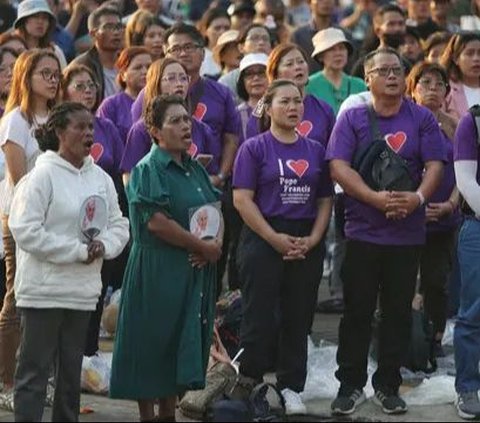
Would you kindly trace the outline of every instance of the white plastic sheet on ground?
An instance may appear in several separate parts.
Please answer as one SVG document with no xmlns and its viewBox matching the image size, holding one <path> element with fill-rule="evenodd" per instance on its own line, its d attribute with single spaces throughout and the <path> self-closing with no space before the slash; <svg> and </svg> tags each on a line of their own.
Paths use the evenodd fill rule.
<svg viewBox="0 0 480 423">
<path fill-rule="evenodd" d="M 301 398 L 306 401 L 317 399 L 335 399 L 339 388 L 339 383 L 335 376 L 335 372 L 337 368 L 336 358 L 337 346 L 322 341 L 318 347 L 310 342 L 309 345 L 307 371 L 307 378 L 305 388 Z M 369 381 L 365 390 L 368 397 L 373 396 L 374 392 L 370 382 Z M 369 374 L 373 374 L 374 370 L 374 364 L 369 362 Z"/>
<path fill-rule="evenodd" d="M 424 406 L 435 405 L 449 404 L 454 402 L 456 395 L 454 383 L 456 378 L 446 375 L 440 375 L 438 376 L 434 376 L 429 379 L 424 379 L 420 385 L 407 392 L 403 396 L 403 398 L 408 404 L 413 406 L 418 405 Z"/>
<path fill-rule="evenodd" d="M 85 391 L 96 394 L 107 394 L 109 390 L 109 386 L 112 362 L 112 353 L 98 353 L 97 355 L 90 357 L 84 357 L 82 365 L 81 380 L 81 388 Z"/>
<path fill-rule="evenodd" d="M 339 383 L 335 377 L 335 372 L 337 368 L 336 356 L 337 350 L 337 346 L 332 344 L 322 342 L 317 346 L 310 342 L 308 350 L 307 380 L 302 397 L 303 401 L 326 399 L 334 399 L 339 389 Z M 435 374 L 431 375 L 430 379 L 426 378 L 416 387 L 407 392 L 403 397 L 408 405 L 419 405 L 428 406 L 452 403 L 455 399 L 454 377 L 447 375 L 447 369 L 442 366 Z M 377 364 L 370 360 L 368 368 L 369 380 L 365 390 L 367 397 L 372 397 L 374 393 L 371 384 L 371 376 L 374 372 Z M 450 364 L 454 357 L 450 356 L 442 360 L 446 362 L 444 364 Z M 409 375 L 413 379 L 416 374 Z"/>
</svg>

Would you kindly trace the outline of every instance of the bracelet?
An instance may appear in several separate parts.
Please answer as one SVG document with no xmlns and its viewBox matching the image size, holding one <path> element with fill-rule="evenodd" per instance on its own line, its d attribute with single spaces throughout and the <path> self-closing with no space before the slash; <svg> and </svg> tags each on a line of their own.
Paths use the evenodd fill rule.
<svg viewBox="0 0 480 423">
<path fill-rule="evenodd" d="M 420 205 L 420 207 L 424 205 L 425 203 L 425 198 L 423 194 L 419 191 L 415 191 L 417 192 L 415 193 L 418 197 L 420 201 L 419 207 Z"/>
<path fill-rule="evenodd" d="M 222 172 L 219 172 L 216 176 L 223 182 L 225 181 L 226 177 Z"/>
</svg>

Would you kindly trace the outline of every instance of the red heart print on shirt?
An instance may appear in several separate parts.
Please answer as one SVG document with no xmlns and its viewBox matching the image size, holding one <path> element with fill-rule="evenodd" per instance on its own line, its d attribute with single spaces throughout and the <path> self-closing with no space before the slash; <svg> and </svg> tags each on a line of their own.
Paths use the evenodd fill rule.
<svg viewBox="0 0 480 423">
<path fill-rule="evenodd" d="M 104 152 L 104 150 L 103 146 L 99 143 L 94 143 L 91 148 L 90 150 L 90 154 L 94 160 L 95 163 L 99 162 L 98 161 L 102 156 Z"/>
<path fill-rule="evenodd" d="M 405 143 L 407 139 L 407 136 L 405 132 L 401 131 L 400 131 L 393 134 L 386 134 L 385 139 L 390 148 L 397 153 L 399 152 Z"/>
<path fill-rule="evenodd" d="M 190 146 L 187 151 L 187 152 L 190 156 L 190 157 L 194 158 L 196 155 L 198 151 L 198 147 L 192 142 L 190 145 Z"/>
<path fill-rule="evenodd" d="M 287 164 L 288 168 L 290 169 L 300 178 L 304 175 L 307 170 L 309 166 L 309 162 L 305 160 L 301 159 L 299 160 L 287 160 L 286 164 Z"/>
<path fill-rule="evenodd" d="M 305 120 L 298 124 L 296 128 L 299 134 L 305 137 L 306 137 L 309 135 L 313 128 L 313 125 L 311 121 L 307 120 Z"/>
<path fill-rule="evenodd" d="M 206 114 L 207 110 L 208 110 L 207 106 L 203 103 L 198 103 L 194 113 L 194 117 L 199 120 L 202 121 L 202 120 Z"/>
</svg>

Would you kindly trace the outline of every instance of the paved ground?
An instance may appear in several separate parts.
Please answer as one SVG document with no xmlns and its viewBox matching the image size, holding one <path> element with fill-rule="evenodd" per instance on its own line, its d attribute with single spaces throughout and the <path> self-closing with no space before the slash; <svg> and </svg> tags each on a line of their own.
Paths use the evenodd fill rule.
<svg viewBox="0 0 480 423">
<path fill-rule="evenodd" d="M 379 408 L 369 401 L 361 407 L 353 417 L 343 421 L 363 421 L 372 422 L 376 421 L 397 422 L 405 421 L 412 422 L 462 421 L 457 416 L 452 405 L 418 407 L 411 407 L 409 413 L 400 417 L 390 417 L 383 414 Z M 136 402 L 112 400 L 105 397 L 85 394 L 82 397 L 82 406 L 87 406 L 93 409 L 93 413 L 79 416 L 81 422 L 102 422 L 139 421 Z M 315 319 L 313 337 L 316 342 L 322 339 L 336 343 L 339 316 L 317 314 Z M 310 416 L 303 418 L 291 421 L 338 421 L 338 419 L 332 419 L 329 412 L 330 401 L 324 400 L 317 400 L 306 403 Z M 13 414 L 0 410 L 0 422 L 13 421 Z M 44 421 L 50 421 L 51 410 L 47 408 L 45 412 Z M 107 342 L 102 345 L 102 349 L 110 351 L 111 345 Z M 190 421 L 179 414 L 176 419 L 179 421 Z"/>
</svg>

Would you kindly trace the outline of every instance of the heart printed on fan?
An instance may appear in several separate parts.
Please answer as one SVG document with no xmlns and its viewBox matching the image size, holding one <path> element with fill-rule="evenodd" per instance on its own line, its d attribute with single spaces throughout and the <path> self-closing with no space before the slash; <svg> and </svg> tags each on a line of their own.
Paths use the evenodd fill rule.
<svg viewBox="0 0 480 423">
<path fill-rule="evenodd" d="M 90 154 L 94 160 L 95 163 L 97 163 L 102 156 L 104 152 L 104 147 L 99 143 L 94 143 L 91 148 L 90 150 Z"/>
<path fill-rule="evenodd" d="M 312 122 L 308 120 L 305 120 L 303 121 L 297 125 L 296 129 L 299 134 L 305 137 L 307 137 L 311 132 L 313 128 L 313 126 Z"/>
<path fill-rule="evenodd" d="M 309 162 L 303 159 L 298 159 L 300 160 L 287 160 L 286 163 L 289 169 L 291 170 L 300 178 L 304 175 L 307 170 L 309 166 Z"/>
<path fill-rule="evenodd" d="M 386 134 L 385 139 L 390 148 L 397 153 L 400 151 L 407 140 L 407 136 L 405 132 L 401 131 L 400 131 L 393 134 Z"/>
<path fill-rule="evenodd" d="M 194 158 L 196 155 L 198 151 L 198 149 L 197 145 L 192 142 L 190 146 L 187 151 L 187 152 L 190 156 L 190 157 Z"/>
<path fill-rule="evenodd" d="M 193 116 L 197 119 L 201 121 L 202 121 L 208 110 L 207 106 L 203 103 L 198 103 L 194 113 Z"/>
</svg>

